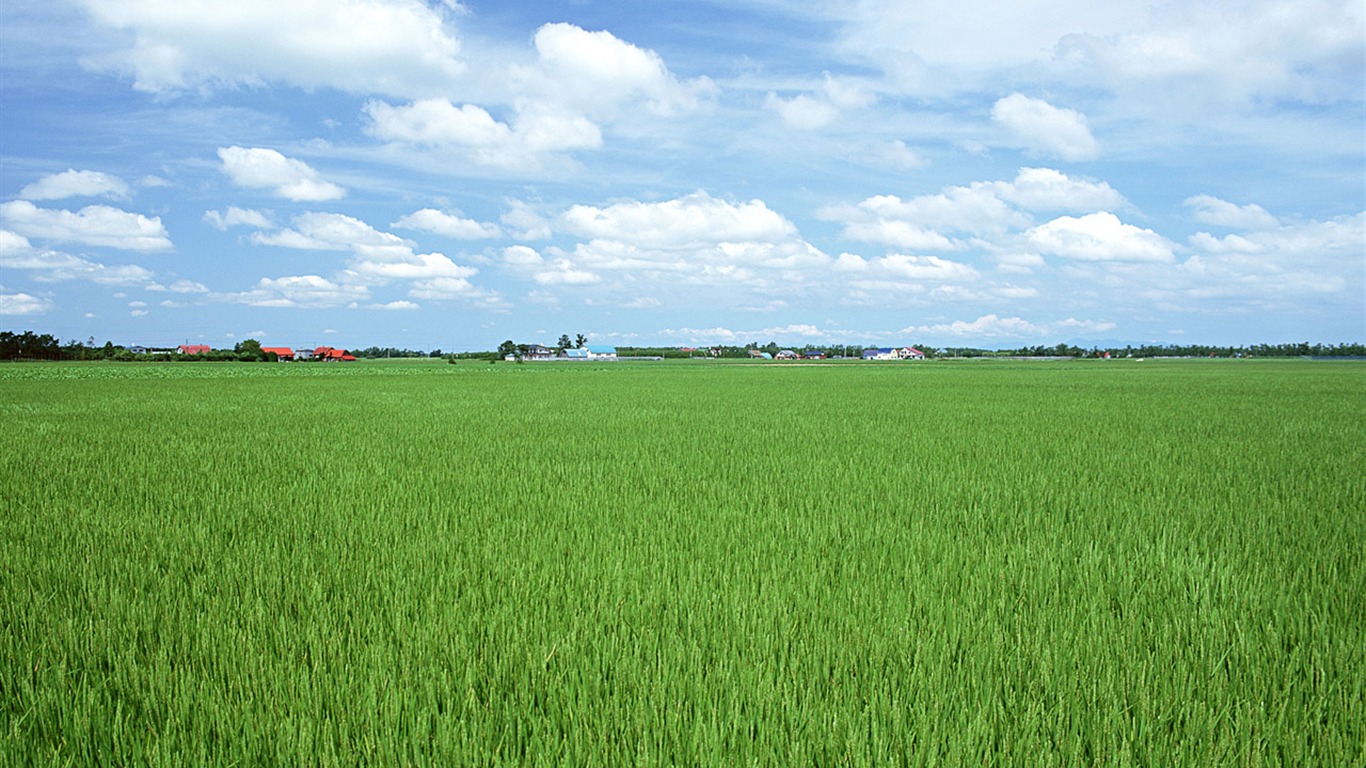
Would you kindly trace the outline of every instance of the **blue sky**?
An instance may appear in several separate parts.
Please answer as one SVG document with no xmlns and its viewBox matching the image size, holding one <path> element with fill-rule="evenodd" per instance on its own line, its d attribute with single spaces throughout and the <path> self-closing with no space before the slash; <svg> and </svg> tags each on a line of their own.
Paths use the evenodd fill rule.
<svg viewBox="0 0 1366 768">
<path fill-rule="evenodd" d="M 0 17 L 0 326 L 125 344 L 232 343 L 251 336 L 269 345 L 491 349 L 503 340 L 550 343 L 564 333 L 618 345 L 913 343 L 999 347 L 1070 342 L 1242 343 L 1366 341 L 1366 20 L 1359 0 L 949 3 L 864 0 L 825 7 L 785 0 L 506 3 L 402 0 L 6 0 Z"/>
</svg>

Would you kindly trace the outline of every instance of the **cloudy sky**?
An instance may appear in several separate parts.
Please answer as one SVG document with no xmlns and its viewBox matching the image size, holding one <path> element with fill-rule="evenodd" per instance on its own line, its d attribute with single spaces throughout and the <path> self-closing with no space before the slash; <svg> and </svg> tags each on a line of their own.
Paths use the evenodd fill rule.
<svg viewBox="0 0 1366 768">
<path fill-rule="evenodd" d="M 547 343 L 568 332 L 608 344 L 903 343 L 996 347 L 1073 342 L 1233 343 L 1366 341 L 1366 20 L 1359 0 L 1112 0 L 806 3 L 795 0 L 543 0 L 5 0 L 0 22 L 0 327 L 127 344 L 231 343 L 250 336 L 272 345 L 491 349 L 504 339 Z"/>
</svg>

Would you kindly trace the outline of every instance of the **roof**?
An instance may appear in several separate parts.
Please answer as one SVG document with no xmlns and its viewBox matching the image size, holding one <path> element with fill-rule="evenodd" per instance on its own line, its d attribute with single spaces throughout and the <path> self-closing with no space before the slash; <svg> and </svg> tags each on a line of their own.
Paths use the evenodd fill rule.
<svg viewBox="0 0 1366 768">
<path fill-rule="evenodd" d="M 591 354 L 616 354 L 616 348 L 612 346 L 594 345 L 589 345 L 585 347 Z"/>
<path fill-rule="evenodd" d="M 571 348 L 564 351 L 565 356 L 569 358 L 587 358 L 589 354 L 588 349 L 576 348 Z"/>
<path fill-rule="evenodd" d="M 210 352 L 211 348 L 207 345 L 179 345 L 178 350 L 184 354 L 201 354 Z"/>
<path fill-rule="evenodd" d="M 273 353 L 279 356 L 293 356 L 294 354 L 293 349 L 286 347 L 263 347 L 262 351 L 266 353 Z"/>
</svg>

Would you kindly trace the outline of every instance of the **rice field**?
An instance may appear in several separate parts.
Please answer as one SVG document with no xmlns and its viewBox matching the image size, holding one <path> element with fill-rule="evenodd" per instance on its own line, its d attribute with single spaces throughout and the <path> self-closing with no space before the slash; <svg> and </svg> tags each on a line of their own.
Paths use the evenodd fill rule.
<svg viewBox="0 0 1366 768">
<path fill-rule="evenodd" d="M 221 365 L 0 365 L 0 765 L 1363 765 L 1366 739 L 1366 364 L 1202 360 L 1043 363 L 965 362 L 774 366 L 713 363 Z"/>
</svg>

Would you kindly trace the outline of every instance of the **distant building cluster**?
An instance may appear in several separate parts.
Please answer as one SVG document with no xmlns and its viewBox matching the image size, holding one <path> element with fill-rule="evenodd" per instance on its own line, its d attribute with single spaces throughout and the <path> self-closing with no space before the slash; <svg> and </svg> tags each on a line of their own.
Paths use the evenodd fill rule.
<svg viewBox="0 0 1366 768">
<path fill-rule="evenodd" d="M 915 347 L 893 347 L 889 348 L 866 349 L 862 352 L 861 359 L 866 360 L 917 360 L 925 358 L 925 354 Z M 788 349 L 780 350 L 775 353 L 755 349 L 749 351 L 748 355 L 751 359 L 770 360 L 796 360 L 800 359 L 821 360 L 828 358 L 827 353 L 823 350 L 807 350 L 801 353 Z"/>
<path fill-rule="evenodd" d="M 322 346 L 311 349 L 307 348 L 294 349 L 289 347 L 260 347 L 260 352 L 273 356 L 276 361 L 283 362 L 319 360 L 334 362 L 351 362 L 357 359 L 345 350 L 327 346 Z M 216 352 L 209 345 L 199 344 L 184 344 L 174 348 L 168 347 L 164 348 L 135 345 L 128 346 L 128 351 L 135 355 L 178 355 L 189 356 L 200 355 L 207 356 Z"/>
<path fill-rule="evenodd" d="M 530 344 L 520 347 L 518 353 L 510 353 L 505 356 L 505 360 L 517 360 L 519 355 L 523 361 L 575 360 L 618 360 L 617 348 L 609 346 L 589 345 L 562 349 L 542 346 L 538 344 Z"/>
</svg>

